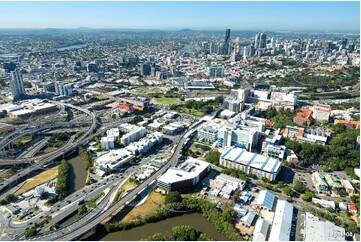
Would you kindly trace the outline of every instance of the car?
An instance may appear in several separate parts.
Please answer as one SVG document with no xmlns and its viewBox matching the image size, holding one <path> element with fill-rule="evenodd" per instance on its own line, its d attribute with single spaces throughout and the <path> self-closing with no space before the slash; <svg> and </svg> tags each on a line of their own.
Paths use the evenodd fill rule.
<svg viewBox="0 0 361 242">
<path fill-rule="evenodd" d="M 34 222 L 29 222 L 28 225 L 32 225 L 33 223 Z"/>
<path fill-rule="evenodd" d="M 38 218 L 42 219 L 44 216 L 43 215 Z"/>
</svg>

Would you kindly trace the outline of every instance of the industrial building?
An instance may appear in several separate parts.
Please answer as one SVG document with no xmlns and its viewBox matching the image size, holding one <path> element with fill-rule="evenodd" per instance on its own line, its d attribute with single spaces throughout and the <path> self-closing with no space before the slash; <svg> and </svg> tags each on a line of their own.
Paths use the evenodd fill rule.
<svg viewBox="0 0 361 242">
<path fill-rule="evenodd" d="M 269 211 L 272 211 L 275 203 L 276 202 L 275 195 L 267 190 L 263 190 L 259 192 L 257 199 L 254 203 L 255 206 L 259 209 L 265 209 Z"/>
<path fill-rule="evenodd" d="M 292 223 L 293 213 L 293 206 L 288 202 L 284 200 L 278 200 L 275 212 L 271 229 L 269 238 L 267 239 L 270 241 L 290 241 L 290 236 Z"/>
<path fill-rule="evenodd" d="M 322 221 L 317 217 L 313 215 L 310 213 L 306 212 L 305 215 L 304 224 L 303 229 L 304 241 L 346 241 L 345 236 L 345 229 L 335 225 L 335 224 L 328 221 Z"/>
<path fill-rule="evenodd" d="M 269 225 L 267 221 L 259 218 L 256 223 L 255 226 L 253 233 L 253 241 L 266 241 L 268 235 L 269 229 Z"/>
<path fill-rule="evenodd" d="M 256 175 L 258 177 L 264 177 L 272 181 L 274 181 L 277 175 L 281 169 L 281 162 L 277 159 L 272 158 L 249 152 L 244 149 L 232 147 L 223 152 L 220 158 L 220 165 L 227 167 L 241 170 L 249 174 L 251 173 Z"/>
<path fill-rule="evenodd" d="M 193 186 L 201 181 L 205 178 L 211 167 L 209 163 L 197 159 L 191 158 L 174 168 L 169 168 L 162 176 L 158 178 L 158 186 L 163 189 L 168 191 L 172 191 L 185 189 Z"/>
</svg>

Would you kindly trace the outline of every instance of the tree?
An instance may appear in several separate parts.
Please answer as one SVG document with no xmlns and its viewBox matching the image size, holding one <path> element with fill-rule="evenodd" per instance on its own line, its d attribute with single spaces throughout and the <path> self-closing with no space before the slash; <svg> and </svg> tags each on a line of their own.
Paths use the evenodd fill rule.
<svg viewBox="0 0 361 242">
<path fill-rule="evenodd" d="M 306 187 L 299 181 L 295 181 L 293 187 L 294 190 L 299 193 L 304 193 L 306 191 Z"/>
<path fill-rule="evenodd" d="M 220 152 L 216 151 L 211 151 L 207 154 L 206 158 L 206 162 L 207 161 L 210 163 L 217 165 L 219 165 L 219 161 L 221 154 Z"/>
<path fill-rule="evenodd" d="M 170 192 L 166 195 L 165 199 L 165 203 L 168 204 L 173 203 L 177 203 L 182 202 L 182 198 L 180 193 L 176 191 L 174 192 Z"/>
<path fill-rule="evenodd" d="M 345 124 L 341 124 L 340 123 L 333 125 L 331 128 L 332 130 L 338 134 L 344 133 L 346 130 L 346 126 Z"/>
<path fill-rule="evenodd" d="M 80 217 L 87 213 L 87 209 L 86 204 L 81 205 L 78 209 L 78 216 Z"/>
<path fill-rule="evenodd" d="M 138 115 L 134 117 L 132 123 L 138 123 L 143 121 L 143 117 Z"/>
<path fill-rule="evenodd" d="M 8 203 L 10 203 L 16 196 L 13 194 L 7 194 L 6 193 L 5 198 L 4 200 Z"/>
<path fill-rule="evenodd" d="M 302 196 L 302 200 L 309 202 L 311 202 L 313 197 L 315 197 L 315 194 L 311 191 L 306 191 L 304 195 Z"/>
<path fill-rule="evenodd" d="M 288 186 L 287 186 L 283 188 L 282 191 L 284 194 L 290 197 L 294 196 L 293 195 L 293 190 Z"/>
</svg>

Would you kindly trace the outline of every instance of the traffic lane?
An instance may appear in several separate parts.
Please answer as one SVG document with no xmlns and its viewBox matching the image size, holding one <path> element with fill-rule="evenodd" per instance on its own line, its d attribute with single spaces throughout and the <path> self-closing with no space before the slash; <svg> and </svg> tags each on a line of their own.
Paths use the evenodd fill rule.
<svg viewBox="0 0 361 242">
<path fill-rule="evenodd" d="M 60 202 L 56 203 L 50 210 L 44 213 L 40 214 L 32 219 L 26 222 L 19 224 L 15 223 L 17 224 L 11 223 L 9 227 L 10 228 L 15 229 L 19 229 L 24 227 L 28 227 L 30 221 L 33 225 L 34 224 L 41 221 L 47 216 L 56 216 L 58 215 L 57 211 L 63 210 L 65 208 L 70 209 L 72 204 L 79 202 L 80 200 L 87 199 L 94 197 L 104 190 L 113 185 L 110 181 L 114 181 L 118 177 L 116 176 L 113 177 L 110 177 L 105 180 L 102 181 L 89 187 L 86 187 L 75 194 L 73 194 L 69 197 L 63 198 L 65 199 Z M 62 211 L 62 213 L 64 212 L 66 211 Z M 121 181 L 125 179 L 120 180 Z"/>
</svg>

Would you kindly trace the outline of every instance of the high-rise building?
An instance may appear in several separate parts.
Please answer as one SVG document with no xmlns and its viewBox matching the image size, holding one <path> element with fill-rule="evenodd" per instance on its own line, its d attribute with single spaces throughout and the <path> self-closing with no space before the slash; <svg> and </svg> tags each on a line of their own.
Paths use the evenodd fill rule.
<svg viewBox="0 0 361 242">
<path fill-rule="evenodd" d="M 146 75 L 150 75 L 151 73 L 151 67 L 149 63 L 143 63 L 141 66 L 141 73 L 144 77 Z"/>
<path fill-rule="evenodd" d="M 257 33 L 255 37 L 255 46 L 254 44 L 255 49 L 261 48 L 265 48 L 267 43 L 267 38 L 266 34 L 262 33 Z"/>
<path fill-rule="evenodd" d="M 224 44 L 223 53 L 225 55 L 229 55 L 230 53 L 230 29 L 226 29 L 225 40 Z"/>
<path fill-rule="evenodd" d="M 11 72 L 12 79 L 10 82 L 10 86 L 13 97 L 13 100 L 18 100 L 25 96 L 26 94 L 25 89 L 23 83 L 23 79 L 22 74 L 20 70 L 16 70 Z"/>
</svg>

